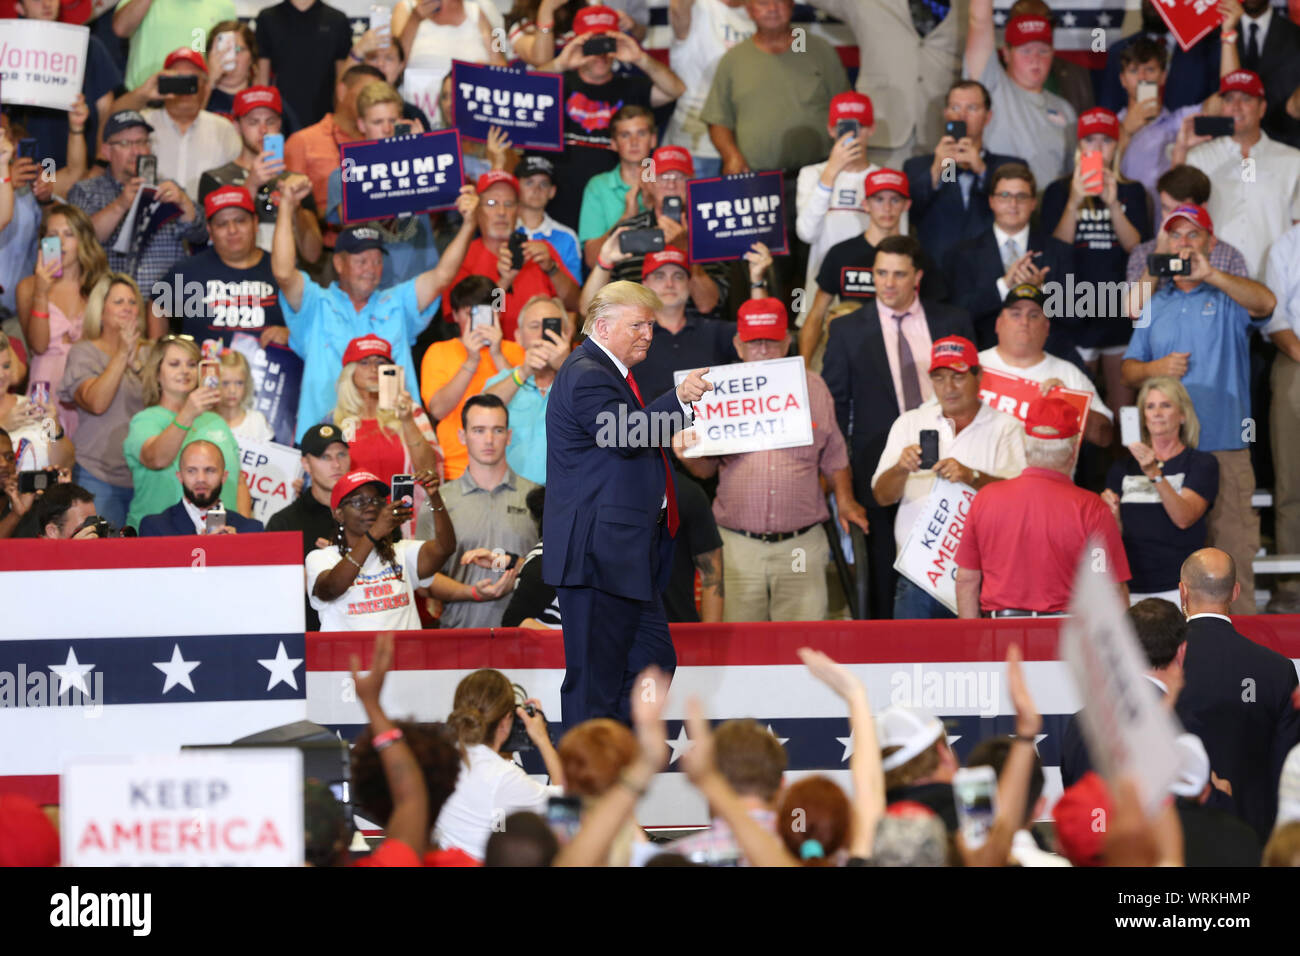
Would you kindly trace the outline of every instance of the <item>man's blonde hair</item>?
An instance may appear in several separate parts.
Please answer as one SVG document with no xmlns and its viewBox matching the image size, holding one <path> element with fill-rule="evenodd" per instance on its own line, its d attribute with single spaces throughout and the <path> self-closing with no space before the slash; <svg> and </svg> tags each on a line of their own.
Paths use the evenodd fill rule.
<svg viewBox="0 0 1300 956">
<path fill-rule="evenodd" d="M 372 79 L 357 95 L 356 106 L 356 113 L 358 117 L 365 118 L 366 111 L 377 104 L 392 103 L 398 106 L 400 112 L 403 106 L 403 100 L 394 88 L 385 81 Z"/>
<path fill-rule="evenodd" d="M 625 308 L 643 308 L 653 313 L 663 309 L 663 303 L 653 291 L 639 283 L 628 281 L 616 281 L 604 287 L 595 295 L 588 308 L 583 330 L 584 336 L 593 337 L 597 321 L 614 318 L 617 310 Z"/>
</svg>

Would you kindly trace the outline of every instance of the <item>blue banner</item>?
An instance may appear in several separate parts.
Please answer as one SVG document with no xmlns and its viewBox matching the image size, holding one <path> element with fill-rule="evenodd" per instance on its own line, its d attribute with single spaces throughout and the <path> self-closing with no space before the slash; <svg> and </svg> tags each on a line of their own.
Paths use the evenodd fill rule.
<svg viewBox="0 0 1300 956">
<path fill-rule="evenodd" d="M 739 259 L 757 242 L 765 243 L 773 255 L 787 253 L 782 174 L 778 170 L 695 180 L 688 182 L 688 203 L 690 211 L 689 243 L 691 262 L 729 261 Z"/>
<path fill-rule="evenodd" d="M 252 375 L 251 389 L 253 396 L 252 408 L 263 413 L 274 434 L 274 441 L 295 448 L 296 419 L 304 368 L 303 360 L 286 346 L 270 345 L 264 349 L 260 346 L 258 336 L 236 331 L 208 331 L 203 338 L 204 342 L 213 339 L 221 341 L 221 346 L 242 353 L 248 362 Z"/>
<path fill-rule="evenodd" d="M 500 128 L 509 136 L 514 150 L 563 150 L 562 76 L 557 74 L 453 61 L 452 76 L 454 126 L 467 139 L 486 141 L 491 125 Z"/>
<path fill-rule="evenodd" d="M 348 223 L 391 218 L 403 213 L 418 214 L 454 207 L 464 181 L 458 130 L 447 129 L 375 141 L 343 144 L 341 164 L 343 193 L 342 210 L 343 222 Z"/>
</svg>

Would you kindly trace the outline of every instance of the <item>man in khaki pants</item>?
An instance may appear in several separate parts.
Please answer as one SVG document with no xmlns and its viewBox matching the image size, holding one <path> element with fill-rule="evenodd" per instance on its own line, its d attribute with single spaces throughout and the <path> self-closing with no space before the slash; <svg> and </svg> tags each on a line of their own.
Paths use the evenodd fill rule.
<svg viewBox="0 0 1300 956">
<path fill-rule="evenodd" d="M 811 445 L 713 457 L 686 457 L 682 449 L 693 441 L 678 432 L 672 448 L 690 473 L 703 480 L 718 474 L 717 493 L 713 509 L 724 547 L 725 621 L 777 621 L 822 620 L 827 617 L 826 569 L 831 557 L 822 524 L 830 514 L 818 480 L 823 474 L 836 494 L 841 526 L 847 531 L 850 522 L 867 531 L 866 511 L 854 498 L 846 444 L 837 423 L 833 399 L 820 375 L 805 371 L 814 439 Z M 751 299 L 739 308 L 734 346 L 744 363 L 785 358 L 791 345 L 786 308 L 777 298 Z"/>
<path fill-rule="evenodd" d="M 1271 248 L 1266 271 L 1266 283 L 1277 298 L 1277 307 L 1264 332 L 1278 349 L 1271 371 L 1271 439 L 1275 474 L 1274 501 L 1276 546 L 1279 554 L 1300 554 L 1300 333 L 1300 224 L 1278 237 Z M 1275 588 L 1267 608 L 1268 613 L 1300 614 L 1300 577 L 1290 575 L 1274 577 Z"/>
</svg>

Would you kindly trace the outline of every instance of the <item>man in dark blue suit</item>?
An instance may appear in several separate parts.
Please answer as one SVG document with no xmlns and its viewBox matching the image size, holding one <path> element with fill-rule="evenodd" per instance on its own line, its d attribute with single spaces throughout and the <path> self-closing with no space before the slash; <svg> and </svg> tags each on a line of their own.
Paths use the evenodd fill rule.
<svg viewBox="0 0 1300 956">
<path fill-rule="evenodd" d="M 1227 610 L 1241 591 L 1233 558 L 1215 547 L 1195 551 L 1183 564 L 1179 589 L 1188 624 L 1184 664 L 1185 685 L 1175 709 L 1187 730 L 1201 737 L 1215 772 L 1230 781 L 1239 814 L 1258 834 L 1261 843 L 1267 842 L 1277 811 L 1278 786 L 1283 764 L 1290 749 L 1300 742 L 1300 712 L 1296 708 L 1297 673 L 1293 661 L 1237 633 Z"/>
<path fill-rule="evenodd" d="M 199 440 L 191 443 L 181 451 L 177 473 L 181 483 L 183 496 L 181 500 L 161 513 L 144 517 L 140 522 L 139 536 L 180 536 L 205 533 L 208 513 L 215 508 L 220 509 L 220 498 L 222 487 L 228 476 L 221 449 L 211 442 Z M 261 522 L 246 518 L 236 512 L 227 511 L 222 533 L 247 533 L 264 531 Z"/>
<path fill-rule="evenodd" d="M 928 374 L 932 342 L 950 335 L 971 336 L 971 324 L 965 311 L 918 298 L 920 244 L 909 236 L 890 236 L 878 244 L 873 270 L 877 298 L 831 322 L 822 375 L 834 399 L 839 426 L 849 442 L 855 497 L 865 506 L 871 531 L 867 536 L 871 617 L 892 618 L 896 583 L 894 522 L 897 506 L 880 506 L 871 492 L 871 481 L 892 426 L 901 413 L 917 406 L 932 392 Z"/>
<path fill-rule="evenodd" d="M 980 351 L 997 345 L 995 324 L 1009 290 L 1025 282 L 1042 288 L 1046 282 L 1063 282 L 1073 267 L 1073 248 L 1044 231 L 1031 228 L 1030 220 L 1037 203 L 1037 184 L 1029 167 L 1013 163 L 998 167 L 991 173 L 988 200 L 994 221 L 976 237 L 951 246 L 944 266 L 948 276 L 949 302 L 969 312 L 975 330 L 974 340 Z M 1067 319 L 1056 318 L 1046 351 L 1066 357 L 1074 351 Z"/>
<path fill-rule="evenodd" d="M 910 221 L 924 249 L 936 263 L 942 263 L 949 249 L 959 241 L 975 238 L 993 224 L 993 215 L 988 203 L 988 183 L 993 170 L 1007 163 L 1026 163 L 1023 158 L 992 153 L 983 146 L 982 133 L 991 116 L 991 98 L 986 88 L 978 80 L 957 81 L 948 91 L 944 115 L 947 122 L 965 123 L 966 135 L 957 139 L 945 133 L 932 153 L 905 160 L 903 170 L 908 179 L 911 198 Z"/>
<path fill-rule="evenodd" d="M 590 337 L 571 353 L 555 377 L 547 407 L 547 498 L 543 521 L 543 580 L 556 588 L 563 623 L 566 675 L 561 689 L 562 719 L 568 728 L 591 718 L 607 717 L 629 722 L 630 695 L 636 675 L 652 663 L 672 674 L 676 659 L 660 595 L 668 583 L 677 524 L 676 496 L 667 454 L 672 436 L 692 419 L 691 404 L 713 387 L 702 378 L 707 369 L 693 370 L 677 388 L 645 404 L 631 370 L 648 352 L 661 302 L 653 292 L 638 284 L 620 281 L 604 287 L 591 302 L 583 332 Z"/>
</svg>

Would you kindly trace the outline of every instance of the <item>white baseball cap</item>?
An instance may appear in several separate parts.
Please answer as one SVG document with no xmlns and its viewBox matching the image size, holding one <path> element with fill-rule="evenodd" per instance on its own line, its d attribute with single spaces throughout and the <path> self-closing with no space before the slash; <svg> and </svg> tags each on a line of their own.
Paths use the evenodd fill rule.
<svg viewBox="0 0 1300 956">
<path fill-rule="evenodd" d="M 888 771 L 901 766 L 922 753 L 936 741 L 945 735 L 945 728 L 940 720 L 927 712 L 892 705 L 876 717 L 877 739 L 882 750 L 893 747 L 901 748 L 882 758 L 882 769 Z"/>
</svg>

